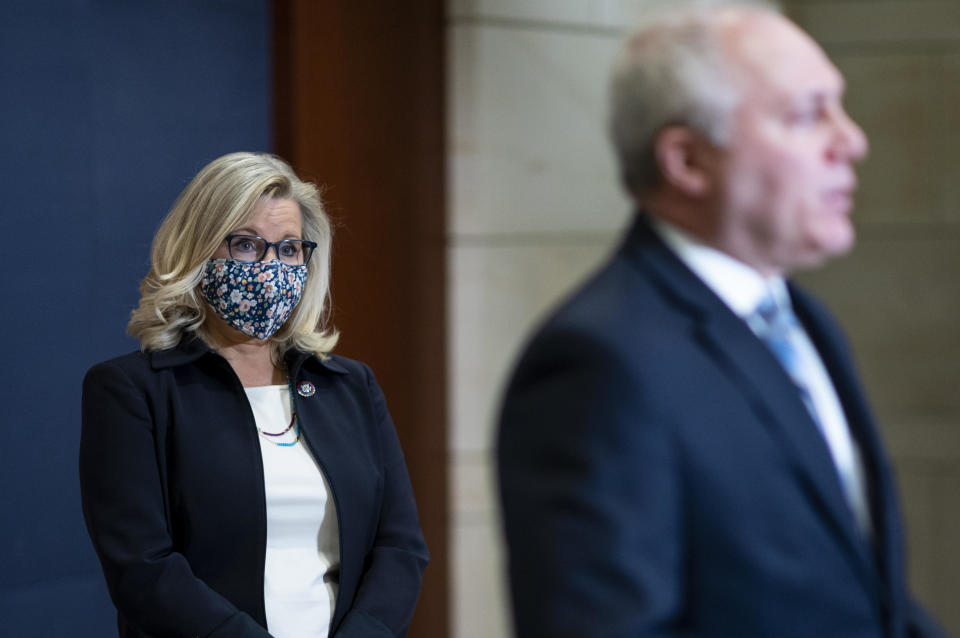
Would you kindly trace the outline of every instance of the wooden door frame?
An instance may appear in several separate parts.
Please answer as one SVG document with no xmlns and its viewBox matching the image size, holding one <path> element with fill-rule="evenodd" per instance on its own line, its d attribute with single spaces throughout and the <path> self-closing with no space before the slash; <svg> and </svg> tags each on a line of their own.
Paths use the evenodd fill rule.
<svg viewBox="0 0 960 638">
<path fill-rule="evenodd" d="M 404 449 L 431 558 L 409 637 L 438 638 L 449 635 L 448 490 L 447 472 L 446 379 L 445 56 L 444 0 L 419 0 L 413 3 L 352 0 L 273 0 L 275 149 L 302 177 L 325 187 L 324 200 L 334 222 L 333 291 L 334 324 L 343 333 L 337 352 L 369 363 L 383 388 Z"/>
</svg>

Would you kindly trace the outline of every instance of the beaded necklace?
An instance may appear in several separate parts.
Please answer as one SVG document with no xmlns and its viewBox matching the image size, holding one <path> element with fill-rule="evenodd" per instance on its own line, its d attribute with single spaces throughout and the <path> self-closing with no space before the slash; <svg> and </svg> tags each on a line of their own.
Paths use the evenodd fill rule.
<svg viewBox="0 0 960 638">
<path fill-rule="evenodd" d="M 287 386 L 290 394 L 291 406 L 291 420 L 289 425 L 283 430 L 279 432 L 267 432 L 258 427 L 256 428 L 259 435 L 267 441 L 277 446 L 284 447 L 291 447 L 298 443 L 300 436 L 300 427 L 295 410 L 294 396 L 292 386 L 288 376 L 287 381 Z M 282 442 L 274 440 L 268 437 L 278 437 L 283 435 L 290 431 L 295 426 L 295 437 L 293 441 L 287 442 Z"/>
</svg>

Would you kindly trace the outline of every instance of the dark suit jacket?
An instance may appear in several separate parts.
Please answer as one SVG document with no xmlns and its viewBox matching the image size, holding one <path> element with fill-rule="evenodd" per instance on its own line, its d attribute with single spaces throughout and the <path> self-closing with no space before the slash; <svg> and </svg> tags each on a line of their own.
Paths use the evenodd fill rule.
<svg viewBox="0 0 960 638">
<path fill-rule="evenodd" d="M 941 635 L 910 600 L 906 591 L 900 515 L 890 469 L 843 338 L 826 311 L 804 292 L 789 286 L 796 312 L 824 360 L 866 464 L 876 540 L 873 546 L 858 535 L 827 447 L 789 378 L 769 350 L 732 311 L 657 238 L 641 215 L 613 259 L 544 324 L 523 354 L 506 394 L 499 435 L 498 458 L 514 614 L 519 638 L 548 637 L 634 638 L 664 636 L 735 638 L 867 638 Z"/>
<path fill-rule="evenodd" d="M 170 350 L 132 354 L 92 367 L 84 382 L 80 474 L 84 516 L 116 607 L 121 637 L 209 636 L 219 638 L 266 638 L 263 592 L 266 514 L 262 460 L 254 420 L 241 385 L 227 362 L 196 339 Z M 340 543 L 339 591 L 330 632 L 339 638 L 403 636 L 413 613 L 427 556 L 403 455 L 382 394 L 367 366 L 335 355 L 324 361 L 301 352 L 290 352 L 286 360 L 294 386 L 305 379 L 317 387 L 313 397 L 295 397 L 303 438 L 329 482 L 338 514 Z"/>
</svg>

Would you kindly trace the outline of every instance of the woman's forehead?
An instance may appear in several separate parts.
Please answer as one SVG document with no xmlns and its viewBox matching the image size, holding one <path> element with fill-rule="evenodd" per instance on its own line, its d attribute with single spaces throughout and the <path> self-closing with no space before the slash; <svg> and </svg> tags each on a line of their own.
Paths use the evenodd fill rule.
<svg viewBox="0 0 960 638">
<path fill-rule="evenodd" d="M 299 235 L 302 229 L 302 215 L 299 205 L 294 200 L 283 198 L 261 198 L 257 203 L 249 216 L 238 230 L 256 231 L 255 233 L 266 237 L 265 233 L 288 235 Z"/>
</svg>

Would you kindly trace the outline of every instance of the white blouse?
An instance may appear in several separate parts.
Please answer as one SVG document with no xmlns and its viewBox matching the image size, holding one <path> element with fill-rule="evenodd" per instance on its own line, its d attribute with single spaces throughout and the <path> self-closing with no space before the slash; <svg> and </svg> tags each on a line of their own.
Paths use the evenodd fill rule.
<svg viewBox="0 0 960 638">
<path fill-rule="evenodd" d="M 340 558 L 337 515 L 329 484 L 302 439 L 292 446 L 280 446 L 275 443 L 291 443 L 295 438 L 295 427 L 281 436 L 258 436 L 263 461 L 267 518 L 267 534 L 264 583 L 264 596 L 268 631 L 277 638 L 313 638 L 328 635 L 338 590 Z M 291 398 L 287 384 L 244 388 L 258 427 L 262 432 L 281 433 L 291 422 Z"/>
</svg>

